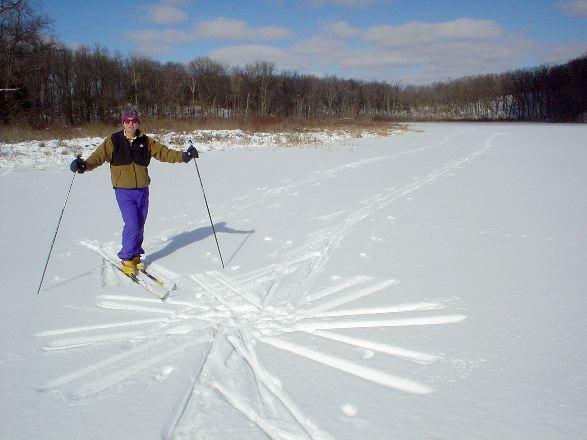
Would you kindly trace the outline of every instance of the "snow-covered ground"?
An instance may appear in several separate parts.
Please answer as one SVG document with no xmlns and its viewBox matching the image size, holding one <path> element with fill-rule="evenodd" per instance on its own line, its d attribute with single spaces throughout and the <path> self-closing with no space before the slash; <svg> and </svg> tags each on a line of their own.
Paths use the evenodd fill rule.
<svg viewBox="0 0 587 440">
<path fill-rule="evenodd" d="M 222 269 L 194 165 L 151 163 L 151 205 L 146 234 L 147 261 L 152 271 L 177 288 L 165 304 L 121 276 L 90 247 L 116 253 L 120 238 L 121 221 L 110 184 L 108 166 L 76 176 L 40 294 L 35 294 L 72 176 L 67 165 L 79 143 L 86 145 L 85 155 L 100 139 L 81 140 L 76 145 L 53 142 L 1 146 L 0 179 L 0 277 L 2 281 L 0 387 L 0 438 L 36 440 L 125 439 L 290 439 L 579 439 L 587 433 L 587 328 L 584 321 L 587 314 L 587 125 L 466 124 L 416 124 L 411 131 L 384 138 L 342 139 L 311 147 L 277 148 L 268 143 L 230 148 L 230 136 L 221 149 L 204 145 L 198 163 L 226 268 Z"/>
</svg>

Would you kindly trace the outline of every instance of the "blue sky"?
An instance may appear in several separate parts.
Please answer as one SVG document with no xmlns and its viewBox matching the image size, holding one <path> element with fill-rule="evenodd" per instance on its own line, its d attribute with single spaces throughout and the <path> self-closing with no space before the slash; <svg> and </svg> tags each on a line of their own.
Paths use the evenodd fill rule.
<svg viewBox="0 0 587 440">
<path fill-rule="evenodd" d="M 275 62 L 277 69 L 358 79 L 421 84 L 469 75 L 498 72 L 547 63 L 562 63 L 587 53 L 587 0 L 444 0 L 238 0 L 104 0 L 98 1 L 40 0 L 41 10 L 53 20 L 53 34 L 69 47 L 102 45 L 114 53 L 144 55 L 162 62 L 183 62 L 206 56 L 230 65 L 244 65 L 260 60 Z"/>
</svg>

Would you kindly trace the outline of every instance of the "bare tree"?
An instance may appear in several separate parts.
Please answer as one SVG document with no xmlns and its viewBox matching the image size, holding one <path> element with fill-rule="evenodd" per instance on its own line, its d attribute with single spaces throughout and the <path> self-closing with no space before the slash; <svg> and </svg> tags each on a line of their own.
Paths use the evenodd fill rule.
<svg viewBox="0 0 587 440">
<path fill-rule="evenodd" d="M 13 114 L 20 110 L 28 98 L 25 85 L 27 77 L 37 68 L 36 59 L 33 55 L 43 49 L 50 46 L 54 43 L 42 34 L 48 27 L 49 23 L 48 18 L 35 13 L 28 0 L 0 0 L 0 52 L 2 56 L 2 62 L 0 62 L 0 88 L 2 92 L 0 100 L 0 119 L 5 121 Z"/>
<path fill-rule="evenodd" d="M 246 66 L 245 71 L 249 81 L 253 84 L 255 96 L 257 100 L 258 110 L 258 114 L 262 116 L 268 116 L 272 89 L 271 87 L 275 80 L 274 69 L 275 71 L 275 64 L 267 61 L 256 61 L 258 62 Z"/>
<path fill-rule="evenodd" d="M 192 106 L 195 110 L 196 104 L 196 96 L 203 114 L 207 114 L 212 110 L 217 113 L 220 100 L 224 101 L 223 96 L 227 96 L 224 92 L 228 90 L 226 86 L 227 73 L 227 68 L 222 64 L 206 57 L 204 58 L 198 58 L 191 61 L 187 64 L 186 69 L 188 77 L 188 83 L 192 96 Z"/>
</svg>

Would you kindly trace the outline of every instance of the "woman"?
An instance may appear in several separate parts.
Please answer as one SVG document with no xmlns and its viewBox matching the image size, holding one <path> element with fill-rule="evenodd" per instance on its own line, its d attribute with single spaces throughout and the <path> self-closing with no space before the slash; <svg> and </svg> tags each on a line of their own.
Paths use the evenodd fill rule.
<svg viewBox="0 0 587 440">
<path fill-rule="evenodd" d="M 121 269 L 127 274 L 132 274 L 143 267 L 140 256 L 145 253 L 142 247 L 144 235 L 144 226 L 147 218 L 149 199 L 149 185 L 151 180 L 148 174 L 148 168 L 151 158 L 170 163 L 186 163 L 199 156 L 195 147 L 191 146 L 184 152 L 171 149 L 142 133 L 139 128 L 140 122 L 138 112 L 131 107 L 123 111 L 121 118 L 123 130 L 117 132 L 106 138 L 98 148 L 84 161 L 79 155 L 70 165 L 71 171 L 81 173 L 95 169 L 105 162 L 110 162 L 112 186 L 113 186 L 124 224 L 122 235 L 122 247 L 118 255 L 121 260 Z"/>
</svg>

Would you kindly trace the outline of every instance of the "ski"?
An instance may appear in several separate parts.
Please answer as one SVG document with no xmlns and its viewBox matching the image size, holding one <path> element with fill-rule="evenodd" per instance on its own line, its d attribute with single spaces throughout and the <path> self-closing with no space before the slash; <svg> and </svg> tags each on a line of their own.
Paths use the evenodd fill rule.
<svg viewBox="0 0 587 440">
<path fill-rule="evenodd" d="M 177 286 L 174 282 L 172 286 L 171 284 L 167 282 L 162 280 L 148 271 L 144 266 L 143 268 L 139 269 L 137 269 L 159 286 L 164 289 L 168 291 L 177 290 Z"/>
<path fill-rule="evenodd" d="M 81 241 L 80 244 L 96 252 L 105 260 L 125 276 L 131 279 L 135 283 L 141 286 L 151 294 L 163 301 L 167 299 L 172 289 L 168 289 L 162 281 L 153 275 L 149 273 L 143 268 L 137 273 L 128 274 L 122 270 L 119 263 L 109 256 L 102 247 L 93 242 L 85 241 Z M 142 272 L 158 286 L 161 288 L 161 291 L 148 283 L 137 275 Z"/>
<path fill-rule="evenodd" d="M 105 259 L 110 263 L 124 275 L 129 278 L 135 283 L 139 285 L 156 297 L 164 302 L 169 296 L 170 291 L 168 290 L 161 292 L 151 286 L 139 277 L 135 273 L 129 274 L 123 271 L 121 267 L 113 262 L 109 258 Z"/>
<path fill-rule="evenodd" d="M 164 288 L 166 287 L 164 282 L 146 270 L 146 268 L 142 268 L 138 270 L 141 272 L 154 282 L 160 286 Z"/>
</svg>

